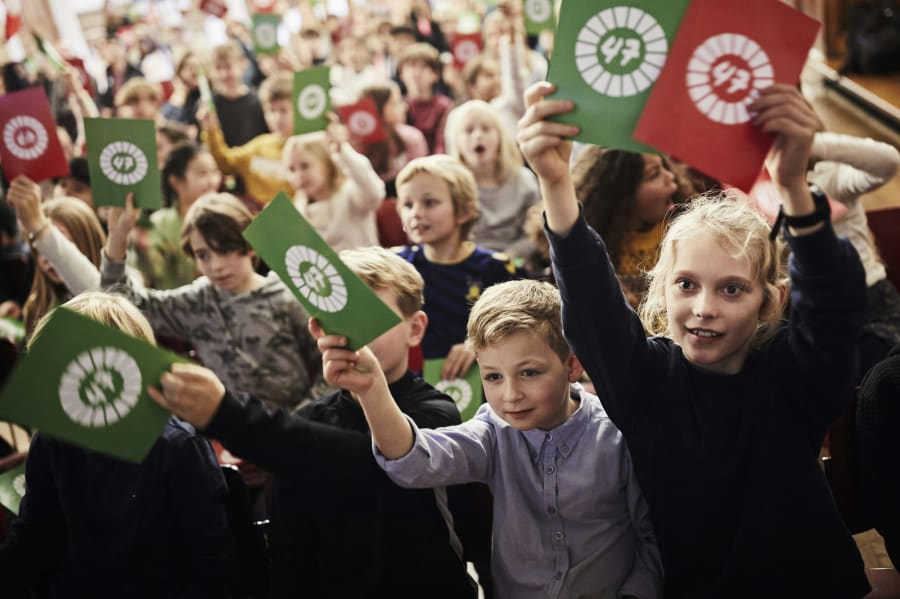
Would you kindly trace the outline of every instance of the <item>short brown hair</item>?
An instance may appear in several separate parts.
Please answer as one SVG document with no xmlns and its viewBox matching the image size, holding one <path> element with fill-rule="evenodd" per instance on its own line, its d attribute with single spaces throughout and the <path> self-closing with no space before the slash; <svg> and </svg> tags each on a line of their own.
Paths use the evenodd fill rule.
<svg viewBox="0 0 900 599">
<path fill-rule="evenodd" d="M 214 64 L 219 61 L 225 60 L 234 61 L 246 60 L 245 55 L 237 41 L 231 40 L 213 48 L 210 54 L 210 62 Z"/>
<path fill-rule="evenodd" d="M 264 105 L 268 105 L 275 101 L 284 100 L 292 101 L 293 89 L 293 73 L 280 72 L 272 75 L 263 81 L 258 90 L 258 95 L 260 102 Z"/>
<path fill-rule="evenodd" d="M 190 236 L 196 230 L 204 239 L 212 250 L 218 253 L 228 253 L 234 251 L 247 255 L 252 249 L 241 233 L 249 225 L 253 218 L 252 212 L 237 198 L 230 193 L 209 193 L 198 198 L 190 207 L 185 215 L 181 233 L 182 248 L 187 255 L 194 258 L 193 250 L 190 244 Z"/>
<path fill-rule="evenodd" d="M 408 163 L 398 174 L 396 178 L 396 185 L 398 189 L 418 174 L 423 173 L 430 174 L 444 181 L 448 185 L 454 209 L 454 214 L 458 216 L 468 212 L 472 214 L 473 218 L 460 225 L 461 239 L 467 240 L 478 213 L 477 199 L 478 195 L 477 184 L 471 171 L 457 158 L 443 154 L 436 154 L 417 158 Z"/>
<path fill-rule="evenodd" d="M 421 309 L 424 302 L 424 280 L 414 266 L 394 252 L 378 246 L 341 251 L 340 257 L 354 273 L 362 279 L 365 284 L 374 290 L 390 290 L 396 298 L 398 306 L 405 317 L 410 317 Z"/>
<path fill-rule="evenodd" d="M 442 71 L 439 52 L 435 47 L 427 43 L 419 42 L 410 45 L 403 50 L 398 60 L 397 68 L 399 73 L 407 62 L 418 60 L 424 62 L 426 66 L 439 76 Z"/>
<path fill-rule="evenodd" d="M 562 361 L 567 360 L 572 353 L 563 335 L 560 310 L 561 302 L 558 290 L 549 283 L 531 280 L 515 280 L 493 285 L 487 288 L 473 306 L 468 319 L 466 347 L 475 352 L 502 341 L 517 333 L 530 333 L 542 339 Z"/>
</svg>

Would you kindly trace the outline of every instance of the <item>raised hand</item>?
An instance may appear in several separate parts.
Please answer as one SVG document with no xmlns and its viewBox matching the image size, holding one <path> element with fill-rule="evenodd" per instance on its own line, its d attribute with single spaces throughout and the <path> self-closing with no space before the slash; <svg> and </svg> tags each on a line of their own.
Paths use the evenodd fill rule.
<svg viewBox="0 0 900 599">
<path fill-rule="evenodd" d="M 134 206 L 134 193 L 130 191 L 126 197 L 126 207 L 111 207 L 107 216 L 108 234 L 106 246 L 106 253 L 109 258 L 118 262 L 124 261 L 126 257 L 129 234 L 140 215 L 141 211 Z"/>
<path fill-rule="evenodd" d="M 347 339 L 341 336 L 325 334 L 317 320 L 310 318 L 309 323 L 309 330 L 322 354 L 323 366 L 323 375 L 328 382 L 346 390 L 359 397 L 363 397 L 377 387 L 387 389 L 387 384 L 383 372 L 377 359 L 367 346 L 355 351 L 347 347 Z"/>
<path fill-rule="evenodd" d="M 23 174 L 12 180 L 7 196 L 7 201 L 14 209 L 23 229 L 26 233 L 39 235 L 48 227 L 49 221 L 44 214 L 41 203 L 42 197 L 39 185 Z"/>
<path fill-rule="evenodd" d="M 458 378 L 463 377 L 475 361 L 476 357 L 474 353 L 466 349 L 464 344 L 460 343 L 452 346 L 442 367 L 441 372 L 441 378 L 447 380 L 452 380 Z"/>
<path fill-rule="evenodd" d="M 206 428 L 218 409 L 225 394 L 225 387 L 212 371 L 196 364 L 184 363 L 177 363 L 172 365 L 171 371 L 163 374 L 160 380 L 160 388 L 148 387 L 147 392 L 160 406 L 200 429 Z"/>
</svg>

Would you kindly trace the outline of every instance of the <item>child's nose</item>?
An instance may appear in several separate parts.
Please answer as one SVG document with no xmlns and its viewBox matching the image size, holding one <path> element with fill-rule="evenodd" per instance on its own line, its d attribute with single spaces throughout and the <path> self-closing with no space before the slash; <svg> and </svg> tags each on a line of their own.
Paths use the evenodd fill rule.
<svg viewBox="0 0 900 599">
<path fill-rule="evenodd" d="M 693 308 L 694 313 L 699 319 L 715 317 L 717 311 L 714 293 L 707 291 L 700 291 L 695 297 Z"/>
</svg>

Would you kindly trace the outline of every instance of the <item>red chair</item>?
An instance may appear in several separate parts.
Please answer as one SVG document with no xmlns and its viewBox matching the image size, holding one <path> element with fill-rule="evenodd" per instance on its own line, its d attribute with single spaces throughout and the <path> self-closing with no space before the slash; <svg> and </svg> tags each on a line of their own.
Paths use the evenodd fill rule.
<svg viewBox="0 0 900 599">
<path fill-rule="evenodd" d="M 875 210 L 867 212 L 868 225 L 872 231 L 875 242 L 883 262 L 887 269 L 888 279 L 900 290 L 900 207 L 887 209 Z"/>
</svg>

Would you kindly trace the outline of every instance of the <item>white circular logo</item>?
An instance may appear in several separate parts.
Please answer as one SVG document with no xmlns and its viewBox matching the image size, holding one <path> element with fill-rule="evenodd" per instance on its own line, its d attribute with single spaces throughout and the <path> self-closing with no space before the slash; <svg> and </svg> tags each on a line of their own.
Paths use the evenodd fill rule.
<svg viewBox="0 0 900 599">
<path fill-rule="evenodd" d="M 575 47 L 575 60 L 577 69 L 585 82 L 600 94 L 612 97 L 629 97 L 647 90 L 657 78 L 666 60 L 668 45 L 664 31 L 653 16 L 635 7 L 618 6 L 604 9 L 591 18 L 579 32 Z"/>
<path fill-rule="evenodd" d="M 550 0 L 526 0 L 524 7 L 525 12 L 528 18 L 533 22 L 538 23 L 542 23 L 549 18 L 552 12 L 552 5 Z"/>
<path fill-rule="evenodd" d="M 774 81 L 774 72 L 766 52 L 753 40 L 743 35 L 734 33 L 723 33 L 709 38 L 695 50 L 689 62 L 686 77 L 688 92 L 698 109 L 711 120 L 728 125 L 742 124 L 749 121 L 752 117 L 746 107 L 758 96 L 760 90 L 772 85 Z"/>
<path fill-rule="evenodd" d="M 303 296 L 315 306 L 327 312 L 339 312 L 347 304 L 348 294 L 346 286 L 340 274 L 334 266 L 320 254 L 308 246 L 296 245 L 288 249 L 285 255 L 285 264 L 289 276 Z"/>
<path fill-rule="evenodd" d="M 318 117 L 324 112 L 327 101 L 327 96 L 323 87 L 317 84 L 313 84 L 305 87 L 298 95 L 297 105 L 300 115 L 307 120 L 311 120 Z"/>
<path fill-rule="evenodd" d="M 9 120 L 3 129 L 3 139 L 6 146 L 13 155 L 20 159 L 31 160 L 41 156 L 45 151 L 48 145 L 48 134 L 43 125 L 35 118 L 25 115 L 19 115 Z"/>
<path fill-rule="evenodd" d="M 148 160 L 145 154 L 138 146 L 126 141 L 117 141 L 109 143 L 101 152 L 99 159 L 100 168 L 105 176 L 112 181 L 120 185 L 132 185 L 142 180 L 148 172 Z"/>
<path fill-rule="evenodd" d="M 254 35 L 258 48 L 271 48 L 277 45 L 277 27 L 272 23 L 268 22 L 264 22 L 257 25 L 254 31 Z"/>
<path fill-rule="evenodd" d="M 358 111 L 351 114 L 348 120 L 348 126 L 353 134 L 364 137 L 371 134 L 375 131 L 377 124 L 376 120 L 370 113 L 363 111 Z"/>
<path fill-rule="evenodd" d="M 140 369 L 132 357 L 120 349 L 113 347 L 99 347 L 82 353 L 69 364 L 62 375 L 59 387 L 59 394 L 62 408 L 71 420 L 86 427 L 102 427 L 111 425 L 126 416 L 137 403 L 142 388 Z"/>
<path fill-rule="evenodd" d="M 468 407 L 472 400 L 473 393 L 470 385 L 464 378 L 457 378 L 452 380 L 441 380 L 434 386 L 437 390 L 451 397 L 461 413 Z"/>
<path fill-rule="evenodd" d="M 470 39 L 465 39 L 458 43 L 455 48 L 455 53 L 457 60 L 461 63 L 466 63 L 479 53 L 479 47 L 477 43 Z"/>
<path fill-rule="evenodd" d="M 12 484 L 13 490 L 21 497 L 25 496 L 26 486 L 26 479 L 24 473 L 20 473 L 13 479 Z"/>
</svg>

